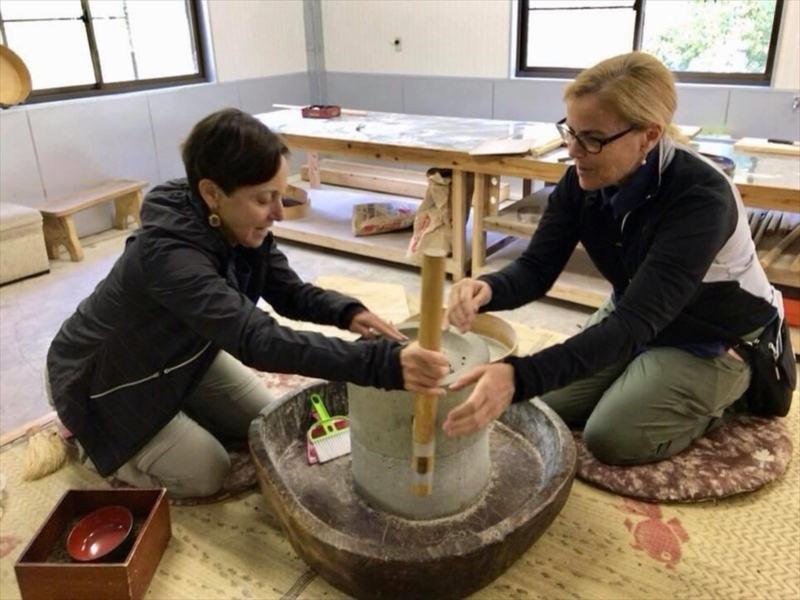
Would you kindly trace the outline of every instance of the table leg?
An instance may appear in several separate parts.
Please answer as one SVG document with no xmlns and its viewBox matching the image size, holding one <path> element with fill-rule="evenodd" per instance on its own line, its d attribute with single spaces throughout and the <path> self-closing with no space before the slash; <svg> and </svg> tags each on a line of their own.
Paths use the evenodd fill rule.
<svg viewBox="0 0 800 600">
<path fill-rule="evenodd" d="M 466 214 L 469 203 L 467 188 L 467 174 L 463 171 L 454 169 L 452 174 L 451 195 L 452 256 L 454 268 L 452 275 L 454 282 L 466 277 L 467 260 L 466 251 Z"/>
<path fill-rule="evenodd" d="M 486 233 L 484 229 L 484 219 L 487 209 L 487 202 L 489 197 L 491 185 L 490 177 L 484 174 L 475 174 L 474 187 L 472 198 L 473 220 L 472 229 L 471 274 L 474 278 L 480 275 L 482 267 L 484 266 L 486 254 Z"/>
<path fill-rule="evenodd" d="M 307 152 L 307 158 L 309 182 L 311 188 L 321 188 L 321 179 L 319 165 L 319 157 L 317 152 Z"/>
</svg>

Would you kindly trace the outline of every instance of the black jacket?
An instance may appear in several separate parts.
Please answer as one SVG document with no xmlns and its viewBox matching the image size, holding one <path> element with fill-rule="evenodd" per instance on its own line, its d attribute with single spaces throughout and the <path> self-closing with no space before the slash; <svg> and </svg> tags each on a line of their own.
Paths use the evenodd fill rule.
<svg viewBox="0 0 800 600">
<path fill-rule="evenodd" d="M 556 280 L 579 241 L 599 271 L 614 287 L 615 310 L 609 317 L 560 344 L 531 356 L 508 358 L 515 370 L 515 401 L 533 397 L 593 374 L 618 361 L 629 360 L 646 346 L 685 346 L 720 342 L 697 327 L 698 322 L 709 323 L 736 336 L 746 335 L 769 323 L 779 311 L 780 297 L 770 285 L 756 255 L 742 202 L 733 183 L 704 157 L 665 138 L 627 184 L 618 190 L 586 192 L 580 188 L 574 166 L 569 169 L 553 191 L 538 227 L 523 255 L 503 270 L 482 277 L 492 288 L 492 301 L 481 310 L 509 310 L 543 296 Z"/>
<path fill-rule="evenodd" d="M 279 313 L 288 317 L 347 328 L 354 315 L 365 308 L 352 298 L 302 282 L 275 245 L 271 233 L 259 249 L 231 247 L 218 231 L 208 225 L 205 204 L 191 194 L 184 180 L 159 185 L 147 195 L 142 208 L 142 229 L 129 238 L 124 251 L 105 279 L 62 326 L 48 351 L 47 366 L 55 408 L 64 425 L 74 433 L 102 476 L 110 474 L 127 461 L 181 410 L 182 402 L 204 374 L 220 349 L 228 352 L 247 365 L 263 371 L 292 373 L 391 389 L 402 389 L 403 381 L 399 358 L 400 346 L 390 341 L 347 342 L 310 332 L 302 332 L 279 326 L 269 314 L 255 306 L 261 296 Z"/>
</svg>

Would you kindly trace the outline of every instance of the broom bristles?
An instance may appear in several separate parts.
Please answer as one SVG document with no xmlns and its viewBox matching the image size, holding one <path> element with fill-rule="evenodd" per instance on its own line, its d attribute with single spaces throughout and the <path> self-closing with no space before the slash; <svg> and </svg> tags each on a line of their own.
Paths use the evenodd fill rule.
<svg viewBox="0 0 800 600">
<path fill-rule="evenodd" d="M 67 446 L 56 430 L 49 429 L 35 434 L 28 439 L 25 460 L 23 479 L 27 481 L 37 480 L 57 471 L 66 463 L 68 452 Z"/>
</svg>

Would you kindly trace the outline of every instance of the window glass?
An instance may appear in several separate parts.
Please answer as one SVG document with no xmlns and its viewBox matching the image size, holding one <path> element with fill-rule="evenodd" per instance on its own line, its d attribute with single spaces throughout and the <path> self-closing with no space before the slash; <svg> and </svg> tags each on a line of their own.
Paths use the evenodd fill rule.
<svg viewBox="0 0 800 600">
<path fill-rule="evenodd" d="M 773 1 L 729 0 L 722 2 L 698 2 L 691 0 L 649 0 L 646 5 L 642 49 L 657 56 L 673 71 L 682 71 L 724 73 L 763 73 L 766 67 L 776 5 Z"/>
</svg>

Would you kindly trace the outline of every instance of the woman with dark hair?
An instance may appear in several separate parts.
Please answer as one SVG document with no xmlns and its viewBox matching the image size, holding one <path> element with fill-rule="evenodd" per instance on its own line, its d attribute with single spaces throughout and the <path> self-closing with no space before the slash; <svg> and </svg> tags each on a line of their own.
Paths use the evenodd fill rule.
<svg viewBox="0 0 800 600">
<path fill-rule="evenodd" d="M 150 190 L 142 206 L 142 228 L 133 235 L 106 278 L 61 327 L 47 354 L 47 372 L 53 403 L 63 424 L 71 431 L 97 471 L 137 486 L 165 486 L 173 496 L 211 495 L 219 489 L 230 467 L 228 455 L 220 441 L 244 439 L 251 421 L 272 398 L 252 370 L 292 373 L 385 388 L 442 394 L 439 381 L 448 371 L 447 357 L 412 344 L 402 347 L 402 335 L 355 299 L 302 282 L 278 248 L 268 228 L 283 215 L 282 195 L 287 183 L 287 147 L 260 121 L 236 109 L 226 109 L 213 114 L 196 124 L 182 148 L 187 179 L 167 182 Z M 279 313 L 293 319 L 335 325 L 373 339 L 350 342 L 280 326 L 269 314 L 255 306 L 261 297 Z"/>
<path fill-rule="evenodd" d="M 633 464 L 657 461 L 676 454 L 706 432 L 749 389 L 751 370 L 727 339 L 754 340 L 766 330 L 779 332 L 782 316 L 782 296 L 769 283 L 756 255 L 742 201 L 734 184 L 710 161 L 682 142 L 671 122 L 678 103 L 672 73 L 653 56 L 637 51 L 611 58 L 581 72 L 565 90 L 566 118 L 557 124 L 574 164 L 554 189 L 539 225 L 523 254 L 506 268 L 480 278 L 461 280 L 450 289 L 448 321 L 465 331 L 479 311 L 513 309 L 543 296 L 556 280 L 579 241 L 600 272 L 613 286 L 613 295 L 576 336 L 530 356 L 509 358 L 503 363 L 476 368 L 453 385 L 457 387 L 478 382 L 469 398 L 451 412 L 443 428 L 451 435 L 465 435 L 493 421 L 510 403 L 538 396 L 573 427 L 582 428 L 588 449 L 601 461 L 614 464 Z M 792 355 L 787 337 L 782 354 Z"/>
</svg>

